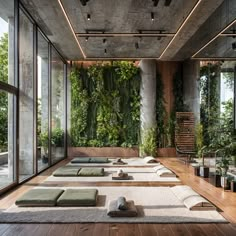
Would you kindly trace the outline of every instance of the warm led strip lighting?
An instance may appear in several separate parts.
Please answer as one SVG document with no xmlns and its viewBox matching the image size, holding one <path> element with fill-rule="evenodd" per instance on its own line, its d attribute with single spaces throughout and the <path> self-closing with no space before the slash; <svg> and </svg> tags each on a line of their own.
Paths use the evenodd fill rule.
<svg viewBox="0 0 236 236">
<path fill-rule="evenodd" d="M 210 57 L 206 58 L 198 57 L 193 57 L 195 58 L 190 58 L 194 60 L 208 61 L 217 60 L 217 61 L 224 60 L 235 60 L 236 58 L 234 57 Z"/>
<path fill-rule="evenodd" d="M 84 58 L 86 58 L 86 56 L 80 44 L 80 42 L 79 42 L 77 37 L 74 31 L 71 23 L 66 12 L 62 3 L 61 0 L 58 0 L 58 2 L 62 10 L 67 21 L 69 25 L 73 35 L 77 43 Z"/>
<path fill-rule="evenodd" d="M 195 53 L 192 57 L 193 58 L 200 52 L 205 48 L 217 38 L 219 38 L 217 37 L 223 35 L 224 37 L 224 34 L 222 34 L 223 32 L 233 25 L 236 21 L 236 19 L 233 21 L 222 30 L 214 37 L 206 44 Z"/>
<path fill-rule="evenodd" d="M 191 16 L 195 10 L 201 2 L 203 0 L 198 0 L 198 1 L 192 9 L 188 16 L 185 19 L 181 25 L 178 29 L 174 36 L 168 44 L 167 46 L 161 54 L 159 58 L 160 59 L 161 59 L 169 47 L 178 35 L 181 30 L 187 22 L 188 20 Z"/>
<path fill-rule="evenodd" d="M 85 36 L 98 37 L 150 37 L 148 36 L 153 37 L 171 37 L 175 35 L 174 33 L 74 33 L 78 36 L 85 37 Z"/>
<path fill-rule="evenodd" d="M 148 59 L 152 59 L 156 60 L 159 58 L 156 58 L 152 57 L 154 58 L 146 57 L 98 57 L 100 58 L 96 57 L 87 57 L 86 60 L 99 60 L 97 61 L 102 60 L 122 60 L 120 59 L 125 60 L 137 60 Z"/>
</svg>

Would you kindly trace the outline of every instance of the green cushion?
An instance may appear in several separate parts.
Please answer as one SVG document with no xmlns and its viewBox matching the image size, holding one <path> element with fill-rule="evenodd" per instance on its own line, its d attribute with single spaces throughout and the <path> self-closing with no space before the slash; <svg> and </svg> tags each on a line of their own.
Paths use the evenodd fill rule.
<svg viewBox="0 0 236 236">
<path fill-rule="evenodd" d="M 90 158 L 90 163 L 108 163 L 109 162 L 108 158 L 102 157 L 103 158 L 99 157 L 97 158 Z"/>
<path fill-rule="evenodd" d="M 97 189 L 67 189 L 60 197 L 57 201 L 57 205 L 60 206 L 96 206 L 97 197 L 98 191 Z"/>
<path fill-rule="evenodd" d="M 45 206 L 55 206 L 58 198 L 64 191 L 65 190 L 59 189 L 31 189 L 16 200 L 15 204 L 19 206 L 38 206 L 36 207 Z"/>
<path fill-rule="evenodd" d="M 75 166 L 64 166 L 59 168 L 53 172 L 53 176 L 59 177 L 62 176 L 62 177 L 65 176 L 78 176 L 78 171 L 79 173 L 80 168 Z"/>
<path fill-rule="evenodd" d="M 78 176 L 104 176 L 104 168 L 81 168 L 78 174 Z"/>
<path fill-rule="evenodd" d="M 90 158 L 88 157 L 78 157 L 73 159 L 72 158 L 71 163 L 89 163 L 90 162 Z"/>
</svg>

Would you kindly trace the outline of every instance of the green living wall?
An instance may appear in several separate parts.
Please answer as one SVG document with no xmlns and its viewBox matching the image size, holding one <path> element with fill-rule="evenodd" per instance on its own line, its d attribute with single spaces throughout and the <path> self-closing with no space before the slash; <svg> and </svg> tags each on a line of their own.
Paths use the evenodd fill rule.
<svg viewBox="0 0 236 236">
<path fill-rule="evenodd" d="M 83 146 L 93 146 L 97 147 L 108 146 L 116 146 L 129 147 L 138 145 L 139 141 L 140 111 L 140 79 L 139 70 L 133 63 L 127 62 L 114 62 L 111 64 L 100 64 L 92 65 L 88 68 L 80 67 L 73 67 L 70 78 L 71 82 L 71 124 L 70 137 L 71 145 L 76 147 Z"/>
</svg>

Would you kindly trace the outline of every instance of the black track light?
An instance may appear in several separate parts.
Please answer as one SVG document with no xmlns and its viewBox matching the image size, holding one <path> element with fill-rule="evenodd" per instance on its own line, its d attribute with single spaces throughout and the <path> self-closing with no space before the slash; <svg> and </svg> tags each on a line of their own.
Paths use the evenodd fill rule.
<svg viewBox="0 0 236 236">
<path fill-rule="evenodd" d="M 91 18 L 90 14 L 87 14 L 87 20 L 90 21 L 91 19 Z"/>
<path fill-rule="evenodd" d="M 154 12 L 151 12 L 151 20 L 154 21 Z"/>
<path fill-rule="evenodd" d="M 139 49 L 139 45 L 137 41 L 135 44 L 135 48 L 138 49 Z"/>
<path fill-rule="evenodd" d="M 107 41 L 104 37 L 103 42 L 104 45 Z"/>
<path fill-rule="evenodd" d="M 160 0 L 152 0 L 153 2 L 154 7 L 156 7 L 158 5 L 159 1 Z"/>
<path fill-rule="evenodd" d="M 107 49 L 104 49 L 104 54 L 107 54 Z"/>
<path fill-rule="evenodd" d="M 163 5 L 168 6 L 170 5 L 172 0 L 165 0 L 165 4 Z"/>
<path fill-rule="evenodd" d="M 232 43 L 232 48 L 235 52 L 236 50 L 236 42 Z"/>
<path fill-rule="evenodd" d="M 89 0 L 80 0 L 80 1 L 82 5 L 82 6 L 86 6 L 86 5 Z"/>
<path fill-rule="evenodd" d="M 87 42 L 89 38 L 88 35 L 85 39 L 86 43 Z"/>
</svg>

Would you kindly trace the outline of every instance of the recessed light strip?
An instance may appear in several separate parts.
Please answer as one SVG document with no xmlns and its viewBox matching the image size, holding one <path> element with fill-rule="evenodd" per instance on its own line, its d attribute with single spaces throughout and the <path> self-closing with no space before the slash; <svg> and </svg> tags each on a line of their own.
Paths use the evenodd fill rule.
<svg viewBox="0 0 236 236">
<path fill-rule="evenodd" d="M 172 33 L 102 33 L 74 33 L 78 36 L 82 36 L 82 37 L 86 36 L 99 37 L 129 37 L 138 36 L 149 37 L 154 36 L 152 37 L 159 36 L 172 37 L 176 34 Z"/>
<path fill-rule="evenodd" d="M 201 2 L 203 0 L 198 0 L 198 1 L 192 9 L 189 14 L 185 19 L 181 25 L 178 29 L 174 36 L 168 44 L 167 46 L 161 54 L 159 58 L 160 59 L 161 59 L 167 50 L 178 35 L 181 30 L 187 22 L 188 20 L 191 16 L 195 10 Z"/>
<path fill-rule="evenodd" d="M 205 48 L 217 38 L 219 37 L 217 36 L 219 36 L 226 30 L 233 25 L 236 21 L 236 19 L 233 21 L 224 28 L 214 37 L 207 43 L 195 53 L 192 57 L 193 58 L 200 52 Z"/>
<path fill-rule="evenodd" d="M 62 0 L 58 0 L 58 2 L 62 10 L 67 21 L 69 25 L 73 35 L 77 43 L 84 58 L 86 58 L 86 56 L 81 46 L 79 40 L 78 42 L 78 38 L 75 33 L 71 23 L 67 14 L 61 1 Z"/>
<path fill-rule="evenodd" d="M 96 57 L 87 57 L 86 60 L 135 60 L 150 59 L 156 59 L 156 60 L 159 58 L 153 57 L 98 57 L 100 58 Z"/>
<path fill-rule="evenodd" d="M 195 57 L 190 59 L 195 60 L 199 60 L 203 61 L 212 60 L 210 61 L 215 60 L 220 60 L 218 61 L 223 60 L 236 60 L 236 57 L 209 57 L 205 58 L 201 57 Z"/>
</svg>

